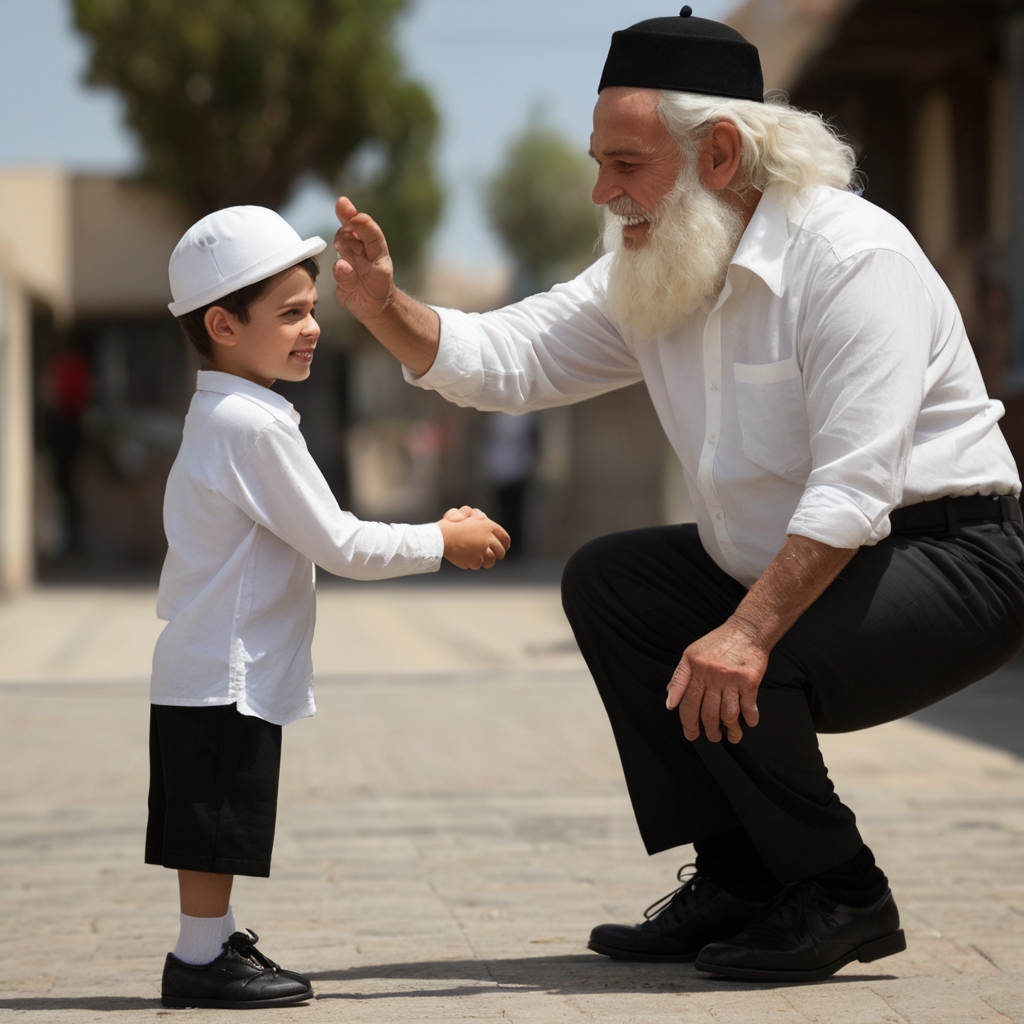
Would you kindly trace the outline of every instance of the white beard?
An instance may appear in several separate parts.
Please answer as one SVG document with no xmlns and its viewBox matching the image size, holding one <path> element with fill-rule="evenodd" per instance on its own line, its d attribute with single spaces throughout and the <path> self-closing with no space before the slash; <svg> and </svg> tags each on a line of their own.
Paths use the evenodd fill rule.
<svg viewBox="0 0 1024 1024">
<path fill-rule="evenodd" d="M 604 251 L 614 253 L 607 290 L 611 317 L 641 342 L 674 332 L 707 298 L 718 294 L 745 227 L 742 215 L 685 169 L 673 189 L 652 214 L 623 196 L 605 206 Z M 625 248 L 623 237 L 623 220 L 640 213 L 651 222 L 645 245 L 638 249 Z"/>
</svg>

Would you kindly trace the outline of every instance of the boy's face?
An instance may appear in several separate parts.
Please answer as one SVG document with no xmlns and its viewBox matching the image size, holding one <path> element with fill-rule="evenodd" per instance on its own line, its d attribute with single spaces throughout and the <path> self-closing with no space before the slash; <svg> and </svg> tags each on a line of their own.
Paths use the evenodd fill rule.
<svg viewBox="0 0 1024 1024">
<path fill-rule="evenodd" d="M 317 296 L 314 283 L 304 270 L 295 266 L 275 276 L 264 295 L 249 307 L 249 323 L 244 323 L 221 307 L 214 306 L 206 312 L 205 323 L 213 345 L 213 368 L 240 376 L 268 388 L 277 380 L 298 381 L 308 377 L 320 329 L 314 318 Z"/>
</svg>

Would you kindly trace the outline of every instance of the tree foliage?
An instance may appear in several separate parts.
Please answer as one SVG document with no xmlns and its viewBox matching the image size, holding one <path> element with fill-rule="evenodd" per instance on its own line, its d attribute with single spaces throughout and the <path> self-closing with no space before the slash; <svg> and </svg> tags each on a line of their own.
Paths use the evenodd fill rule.
<svg viewBox="0 0 1024 1024">
<path fill-rule="evenodd" d="M 555 130 L 535 121 L 510 146 L 502 168 L 488 184 L 488 211 L 492 222 L 512 256 L 538 287 L 548 287 L 559 279 L 577 273 L 593 261 L 598 230 L 596 211 L 590 197 L 595 174 L 592 162 Z"/>
<path fill-rule="evenodd" d="M 197 217 L 220 207 L 248 203 L 279 208 L 299 176 L 312 172 L 333 188 L 368 146 L 380 155 L 373 173 L 355 182 L 359 196 L 386 231 L 397 263 L 414 263 L 440 213 L 441 195 L 431 158 L 439 120 L 431 99 L 421 86 L 405 78 L 391 39 L 394 21 L 409 0 L 73 0 L 77 27 L 94 43 L 88 81 L 118 89 L 127 104 L 127 120 L 143 144 L 145 180 L 183 200 Z"/>
</svg>

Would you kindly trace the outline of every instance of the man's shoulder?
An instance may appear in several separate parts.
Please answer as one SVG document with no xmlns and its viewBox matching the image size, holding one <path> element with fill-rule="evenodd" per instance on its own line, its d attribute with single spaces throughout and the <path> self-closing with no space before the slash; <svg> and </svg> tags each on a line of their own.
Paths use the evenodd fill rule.
<svg viewBox="0 0 1024 1024">
<path fill-rule="evenodd" d="M 822 254 L 830 253 L 838 264 L 865 253 L 879 251 L 895 252 L 916 263 L 924 257 L 919 245 L 905 225 L 891 214 L 855 193 L 827 187 L 823 187 L 799 195 L 793 200 L 789 214 L 791 236 L 795 246 L 817 248 Z"/>
</svg>

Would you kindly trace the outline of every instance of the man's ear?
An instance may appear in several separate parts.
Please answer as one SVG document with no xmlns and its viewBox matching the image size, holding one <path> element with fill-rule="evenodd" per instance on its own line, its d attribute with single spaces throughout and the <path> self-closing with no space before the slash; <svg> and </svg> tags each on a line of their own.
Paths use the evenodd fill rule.
<svg viewBox="0 0 1024 1024">
<path fill-rule="evenodd" d="M 713 190 L 719 191 L 728 188 L 739 170 L 741 159 L 741 139 L 739 131 L 731 121 L 719 121 L 705 137 L 701 144 L 699 163 L 700 178 L 704 185 Z"/>
<path fill-rule="evenodd" d="M 214 343 L 227 347 L 234 347 L 238 342 L 238 321 L 236 317 L 223 308 L 215 305 L 208 309 L 204 317 L 204 325 L 209 336 Z"/>
</svg>

